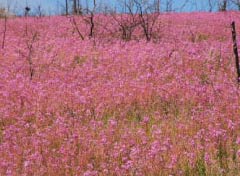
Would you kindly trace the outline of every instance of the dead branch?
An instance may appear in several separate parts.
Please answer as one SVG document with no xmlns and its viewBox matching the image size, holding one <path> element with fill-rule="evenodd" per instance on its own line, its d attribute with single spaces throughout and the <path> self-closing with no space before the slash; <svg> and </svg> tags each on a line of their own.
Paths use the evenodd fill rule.
<svg viewBox="0 0 240 176">
<path fill-rule="evenodd" d="M 84 37 L 80 31 L 76 21 L 74 17 L 74 15 L 70 20 L 74 28 L 77 32 L 79 36 L 83 41 L 84 39 Z"/>
<path fill-rule="evenodd" d="M 5 14 L 4 19 L 4 28 L 2 42 L 2 49 L 4 49 L 5 45 L 6 34 L 7 30 L 7 17 Z"/>
<path fill-rule="evenodd" d="M 236 66 L 237 73 L 238 83 L 240 83 L 240 75 L 239 60 L 238 49 L 237 44 L 236 33 L 235 22 L 233 21 L 231 25 L 232 29 L 232 33 L 233 47 L 233 51 L 235 56 Z"/>
</svg>

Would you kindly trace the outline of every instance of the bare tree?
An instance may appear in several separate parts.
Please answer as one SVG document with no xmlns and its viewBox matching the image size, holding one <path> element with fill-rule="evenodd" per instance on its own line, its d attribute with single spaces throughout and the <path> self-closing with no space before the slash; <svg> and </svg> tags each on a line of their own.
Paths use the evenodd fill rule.
<svg viewBox="0 0 240 176">
<path fill-rule="evenodd" d="M 73 26 L 74 30 L 76 30 L 78 34 L 82 41 L 83 40 L 85 39 L 79 28 L 74 16 L 73 15 L 70 19 L 70 21 Z"/>
<path fill-rule="evenodd" d="M 213 10 L 214 5 L 212 0 L 208 0 L 209 10 L 209 12 L 212 12 Z"/>
<path fill-rule="evenodd" d="M 73 7 L 72 5 L 73 9 L 73 14 L 82 14 L 82 8 L 80 2 L 80 0 L 72 0 L 73 2 Z"/>
<path fill-rule="evenodd" d="M 90 38 L 93 37 L 94 33 L 95 23 L 94 18 L 96 10 L 97 4 L 96 5 L 96 0 L 93 0 L 93 9 L 89 9 L 87 5 L 86 11 L 87 15 L 85 16 L 84 20 L 88 25 L 89 23 L 90 28 L 89 32 L 89 36 Z M 90 11 L 90 16 L 88 16 L 88 14 Z"/>
<path fill-rule="evenodd" d="M 237 78 L 239 84 L 240 82 L 240 75 L 239 60 L 238 49 L 236 35 L 237 37 L 235 25 L 235 21 L 233 21 L 231 25 L 232 29 L 232 35 L 233 45 L 233 49 L 235 57 L 236 64 L 237 74 Z"/>
<path fill-rule="evenodd" d="M 30 31 L 30 33 L 29 32 L 27 24 L 24 32 L 24 36 L 28 37 L 27 38 L 26 43 L 26 51 L 23 51 L 19 50 L 19 54 L 23 55 L 21 56 L 27 59 L 26 60 L 28 64 L 29 70 L 29 74 L 30 80 L 32 80 L 35 73 L 34 62 L 33 63 L 34 49 L 34 45 L 37 41 L 39 36 L 39 33 L 36 31 Z M 28 35 L 30 34 L 30 36 Z"/>
<path fill-rule="evenodd" d="M 158 13 L 160 13 L 160 9 L 161 5 L 160 7 L 161 1 L 162 0 L 155 0 L 155 5 L 157 14 Z"/>
<path fill-rule="evenodd" d="M 41 5 L 38 5 L 37 8 L 34 9 L 35 13 L 34 11 L 34 16 L 40 17 L 44 16 L 44 13 L 42 8 Z"/>
<path fill-rule="evenodd" d="M 7 16 L 5 13 L 4 18 L 4 27 L 2 41 L 2 49 L 4 49 L 5 45 L 6 34 L 7 30 Z"/>
<path fill-rule="evenodd" d="M 183 11 L 183 10 L 189 2 L 189 0 L 185 0 L 179 8 L 175 9 L 177 11 Z"/>
<path fill-rule="evenodd" d="M 121 31 L 121 38 L 124 40 L 128 41 L 132 39 L 132 35 L 137 26 L 139 26 L 140 22 L 137 13 L 138 13 L 138 9 L 136 5 L 133 0 L 128 0 L 130 1 L 124 0 L 124 2 L 121 1 L 119 4 L 120 7 L 122 7 L 122 11 L 123 9 L 124 13 L 117 14 L 115 11 L 110 14 L 119 27 L 119 31 Z"/>
<path fill-rule="evenodd" d="M 231 0 L 232 3 L 237 6 L 237 7 L 240 12 L 240 0 Z"/>
<path fill-rule="evenodd" d="M 65 0 L 65 6 L 66 14 L 65 12 L 66 16 L 69 14 L 68 9 L 68 0 Z"/>
<path fill-rule="evenodd" d="M 34 69 L 32 57 L 34 49 L 33 46 L 35 42 L 37 39 L 38 34 L 36 31 L 32 36 L 31 40 L 27 43 L 28 52 L 27 59 L 29 66 L 30 79 L 31 81 L 34 75 L 35 70 Z"/>
<path fill-rule="evenodd" d="M 26 6 L 25 9 L 25 17 L 29 16 L 29 13 L 31 9 L 30 7 Z"/>
<path fill-rule="evenodd" d="M 219 11 L 226 11 L 227 9 L 228 0 L 220 0 L 220 2 L 218 4 L 219 7 Z"/>
<path fill-rule="evenodd" d="M 78 10 L 77 12 L 77 0 L 73 0 L 73 13 L 76 14 L 77 14 Z"/>
<path fill-rule="evenodd" d="M 85 4 L 86 8 L 86 12 L 88 15 L 89 11 L 88 12 L 89 8 L 88 0 L 86 0 Z"/>
<path fill-rule="evenodd" d="M 144 37 L 145 37 L 146 41 L 150 41 L 154 35 L 157 20 L 158 20 L 160 8 L 160 0 L 155 1 L 147 0 L 126 0 L 122 1 L 119 1 L 119 7 L 122 7 L 122 13 L 118 14 L 114 12 L 110 14 L 117 23 L 122 34 L 122 39 L 127 41 L 132 39 L 132 37 L 134 30 L 138 28 L 142 29 Z M 157 5 L 158 7 L 155 6 Z"/>
<path fill-rule="evenodd" d="M 148 1 L 134 0 L 134 1 L 137 6 L 139 13 L 138 15 L 139 19 L 141 28 L 142 27 L 146 40 L 149 41 L 152 39 L 154 32 L 155 25 L 158 19 L 159 15 L 159 13 L 154 13 L 154 4 L 151 4 L 150 1 Z"/>
<path fill-rule="evenodd" d="M 172 11 L 173 1 L 171 0 L 166 0 L 166 12 L 171 12 Z"/>
</svg>

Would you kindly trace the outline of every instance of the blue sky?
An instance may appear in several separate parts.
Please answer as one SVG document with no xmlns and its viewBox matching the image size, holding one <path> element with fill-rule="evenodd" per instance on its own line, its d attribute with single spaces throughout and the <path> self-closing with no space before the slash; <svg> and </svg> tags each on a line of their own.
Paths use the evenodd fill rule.
<svg viewBox="0 0 240 176">
<path fill-rule="evenodd" d="M 25 10 L 24 9 L 26 6 L 27 4 L 31 9 L 31 11 L 36 11 L 39 5 L 45 13 L 49 14 L 50 13 L 60 13 L 63 8 L 62 6 L 64 5 L 64 0 L 0 0 L 0 5 L 5 7 L 10 6 L 11 10 L 18 13 L 22 13 L 20 12 Z"/>
<path fill-rule="evenodd" d="M 14 12 L 20 14 L 24 12 L 24 8 L 26 4 L 30 7 L 32 12 L 36 11 L 38 6 L 40 5 L 45 14 L 58 14 L 65 11 L 64 10 L 65 0 L 0 0 L 0 6 L 5 6 L 5 7 L 9 5 Z M 208 6 L 207 4 L 208 0 L 190 0 L 191 2 L 187 4 L 183 10 L 184 11 L 189 11 L 204 10 L 208 10 Z M 104 5 L 105 4 L 110 5 L 113 7 L 117 6 L 116 4 L 116 0 L 97 0 L 97 3 L 102 5 L 103 7 Z M 173 9 L 177 9 L 181 6 L 182 6 L 185 1 L 186 0 L 173 0 Z M 91 4 L 92 0 L 86 0 L 81 0 L 81 2 L 84 6 L 86 3 L 86 1 L 90 4 Z M 164 3 L 163 4 L 162 8 L 165 9 L 164 4 L 165 0 L 160 0 Z"/>
</svg>

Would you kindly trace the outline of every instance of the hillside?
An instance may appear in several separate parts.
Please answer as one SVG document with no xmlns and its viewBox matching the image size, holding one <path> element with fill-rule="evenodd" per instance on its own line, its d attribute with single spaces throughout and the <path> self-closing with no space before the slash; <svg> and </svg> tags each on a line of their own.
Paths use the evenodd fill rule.
<svg viewBox="0 0 240 176">
<path fill-rule="evenodd" d="M 240 106 L 239 85 L 237 85 L 230 24 L 234 19 L 240 36 L 240 14 L 236 12 L 227 13 L 173 13 L 159 15 L 153 25 L 150 40 L 147 40 L 141 24 L 134 27 L 132 33 L 124 36 L 121 24 L 126 27 L 131 22 L 131 18 L 126 15 L 113 16 L 109 15 L 95 15 L 94 34 L 90 37 L 90 17 L 65 17 L 61 16 L 37 18 L 16 18 L 8 19 L 5 37 L 5 42 L 0 51 L 0 175 L 120 175 L 226 175 L 233 176 L 240 175 Z M 0 30 L 4 29 L 4 19 L 0 20 Z M 3 32 L 0 36 L 1 45 Z"/>
</svg>

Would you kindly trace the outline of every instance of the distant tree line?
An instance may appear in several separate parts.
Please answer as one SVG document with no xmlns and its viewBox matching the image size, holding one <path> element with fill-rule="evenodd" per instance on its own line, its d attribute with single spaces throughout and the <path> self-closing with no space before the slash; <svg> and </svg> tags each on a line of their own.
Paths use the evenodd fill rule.
<svg viewBox="0 0 240 176">
<path fill-rule="evenodd" d="M 198 2 L 197 1 L 199 0 L 181 0 L 181 4 L 180 7 L 174 8 L 174 6 L 175 0 L 116 0 L 117 4 L 116 7 L 105 7 L 99 11 L 103 12 L 106 12 L 106 8 L 111 9 L 115 9 L 115 11 L 125 13 L 129 7 L 127 6 L 131 5 L 135 4 L 133 3 L 148 4 L 150 3 L 153 4 L 156 12 L 163 12 L 182 11 L 187 6 L 191 6 L 191 4 L 197 4 Z M 240 0 L 205 0 L 205 6 L 206 4 L 205 10 L 210 12 L 215 11 L 240 10 Z M 85 4 L 83 5 L 80 0 L 65 0 L 65 13 L 66 15 L 73 14 L 82 14 L 90 11 L 88 11 L 89 7 L 88 3 L 94 3 L 96 7 L 96 0 L 91 0 L 95 2 L 93 2 L 86 0 Z M 98 3 L 101 3 L 101 0 L 98 0 Z M 200 1 L 204 2 L 204 0 Z"/>
<path fill-rule="evenodd" d="M 81 40 L 85 40 L 87 38 L 91 38 L 95 39 L 99 27 L 104 29 L 105 31 L 110 32 L 113 36 L 118 35 L 123 41 L 137 40 L 136 33 L 140 34 L 143 39 L 144 37 L 146 41 L 158 40 L 160 37 L 161 26 L 161 22 L 159 22 L 160 14 L 164 12 L 184 11 L 183 9 L 187 6 L 199 2 L 199 0 L 181 0 L 182 4 L 178 9 L 174 8 L 174 0 L 117 0 L 117 8 L 113 7 L 109 4 L 105 6 L 101 5 L 101 0 L 86 0 L 84 5 L 82 0 L 64 0 L 64 4 L 61 4 L 62 10 L 62 14 L 68 17 L 71 24 L 74 32 L 76 32 Z M 240 0 L 206 0 L 204 5 L 208 4 L 205 10 L 210 12 L 215 11 L 220 11 L 222 12 L 233 9 L 240 11 Z M 26 5 L 24 9 L 24 16 L 36 16 L 40 17 L 44 16 L 44 11 L 40 5 L 35 9 Z M 2 40 L 2 48 L 4 48 L 7 28 L 7 18 L 10 14 L 9 11 L 4 8 L 0 8 L 0 18 L 5 18 L 4 25 L 4 30 Z M 98 22 L 96 14 L 99 13 L 106 15 L 111 19 L 111 24 L 104 24 L 104 22 Z M 79 25 L 79 20 L 85 23 L 88 29 L 87 33 L 82 31 Z M 113 31 L 111 31 L 109 25 L 114 25 Z"/>
<path fill-rule="evenodd" d="M 70 11 L 69 13 L 69 8 L 72 4 L 71 10 L 72 14 L 82 14 L 82 6 L 80 0 L 65 0 L 65 3 L 66 15 L 69 15 Z"/>
<path fill-rule="evenodd" d="M 240 0 L 200 0 L 202 1 L 196 0 L 181 0 L 181 4 L 179 5 L 180 0 L 116 0 L 114 7 L 110 3 L 103 5 L 103 2 L 100 0 L 65 0 L 61 3 L 57 0 L 56 1 L 56 8 L 51 9 L 62 9 L 57 12 L 52 12 L 51 14 L 74 15 L 80 15 L 93 13 L 92 12 L 94 8 L 94 13 L 100 12 L 101 13 L 113 13 L 111 12 L 120 13 L 126 13 L 133 4 L 142 4 L 145 6 L 146 4 L 150 4 L 153 6 L 150 8 L 154 9 L 154 12 L 172 12 L 176 11 L 180 12 L 185 10 L 192 6 L 195 6 L 194 9 L 196 11 L 201 9 L 196 5 L 204 2 L 204 10 L 211 12 L 215 11 L 240 10 Z M 21 15 L 21 10 L 24 16 L 42 16 L 46 15 L 46 8 L 44 12 L 44 10 L 39 3 L 36 7 L 32 7 L 27 5 L 22 10 L 18 9 L 17 13 L 15 12 L 16 15 Z M 6 8 L 0 8 L 0 17 L 6 14 L 10 14 L 9 9 L 14 9 L 9 7 Z M 14 15 L 14 12 L 10 13 Z"/>
</svg>

